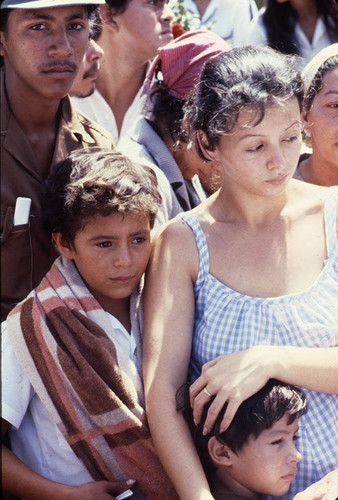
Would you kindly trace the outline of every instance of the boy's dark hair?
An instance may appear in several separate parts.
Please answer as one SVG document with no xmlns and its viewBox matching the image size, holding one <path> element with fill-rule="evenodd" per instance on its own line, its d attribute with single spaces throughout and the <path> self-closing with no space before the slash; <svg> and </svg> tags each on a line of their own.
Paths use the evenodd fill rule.
<svg viewBox="0 0 338 500">
<path fill-rule="evenodd" d="M 197 427 L 193 424 L 191 407 L 188 401 L 185 402 L 184 413 L 193 437 L 194 442 L 202 464 L 207 472 L 215 468 L 209 456 L 208 447 L 208 441 L 213 435 L 220 442 L 227 446 L 235 453 L 241 449 L 247 442 L 250 436 L 257 438 L 264 430 L 269 429 L 286 414 L 288 414 L 288 425 L 292 424 L 296 418 L 301 416 L 307 409 L 307 402 L 304 394 L 301 389 L 281 382 L 274 379 L 270 379 L 265 386 L 252 396 L 243 402 L 238 409 L 229 427 L 222 434 L 220 431 L 220 425 L 227 407 L 227 402 L 219 414 L 211 431 L 204 437 L 203 432 L 204 424 L 208 410 L 214 398 L 211 398 L 209 402 L 205 405 L 201 419 Z M 183 408 L 178 404 L 176 409 L 180 410 Z M 182 397 L 178 392 L 178 399 Z M 185 386 L 185 391 L 187 394 L 187 386 Z"/>
<path fill-rule="evenodd" d="M 201 142 L 204 149 L 214 151 L 218 145 L 222 135 L 231 133 L 236 126 L 240 113 L 244 109 L 249 109 L 253 111 L 253 118 L 246 126 L 253 127 L 259 124 L 264 118 L 266 106 L 281 105 L 290 98 L 296 97 L 301 108 L 303 96 L 303 85 L 300 73 L 298 69 L 298 57 L 283 55 L 268 47 L 241 47 L 218 55 L 205 63 L 195 90 L 190 97 L 185 106 L 184 124 L 190 140 L 194 143 L 200 156 L 206 161 L 210 161 L 209 157 L 205 155 L 197 139 L 199 131 L 204 131 L 206 138 L 206 143 Z"/>
<path fill-rule="evenodd" d="M 126 215 L 144 214 L 149 216 L 151 229 L 154 224 L 156 214 L 161 204 L 161 197 L 157 188 L 157 179 L 153 170 L 148 167 L 136 164 L 118 152 L 99 150 L 92 148 L 73 152 L 67 159 L 56 164 L 42 186 L 41 208 L 44 225 L 48 233 L 60 232 L 64 240 L 72 246 L 77 231 L 85 227 L 87 219 L 98 215 L 105 216 L 115 213 Z"/>
</svg>

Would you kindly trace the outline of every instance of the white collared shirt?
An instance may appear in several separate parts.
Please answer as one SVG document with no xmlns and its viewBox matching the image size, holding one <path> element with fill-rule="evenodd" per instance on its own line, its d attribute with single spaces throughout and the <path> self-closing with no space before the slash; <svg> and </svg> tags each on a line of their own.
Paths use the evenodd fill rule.
<svg viewBox="0 0 338 500">
<path fill-rule="evenodd" d="M 211 0 L 201 18 L 194 0 L 184 0 L 184 6 L 187 11 L 196 17 L 191 22 L 191 29 L 198 29 L 201 25 L 205 26 L 213 22 L 210 30 L 217 34 L 229 43 L 231 47 L 244 46 L 250 22 L 256 16 L 258 12 L 255 2 L 252 0 Z"/>
<path fill-rule="evenodd" d="M 321 50 L 325 47 L 331 44 L 331 42 L 327 33 L 323 20 L 320 17 L 317 21 L 314 32 L 312 42 L 310 42 L 298 22 L 295 26 L 295 38 L 299 49 L 299 53 L 303 60 L 301 66 L 302 68 Z M 262 8 L 259 13 L 259 16 L 252 21 L 246 41 L 248 45 L 267 45 L 268 41 L 265 26 L 263 22 L 263 15 L 266 8 Z"/>
</svg>

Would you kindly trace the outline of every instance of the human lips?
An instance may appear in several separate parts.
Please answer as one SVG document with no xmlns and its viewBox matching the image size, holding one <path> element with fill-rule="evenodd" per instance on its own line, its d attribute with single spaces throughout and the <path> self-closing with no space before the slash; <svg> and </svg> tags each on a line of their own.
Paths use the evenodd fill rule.
<svg viewBox="0 0 338 500">
<path fill-rule="evenodd" d="M 268 180 L 265 181 L 268 183 L 274 185 L 278 185 L 283 184 L 286 180 L 288 176 L 288 174 L 283 174 Z"/>
<path fill-rule="evenodd" d="M 43 73 L 58 77 L 62 77 L 63 78 L 68 76 L 72 74 L 76 71 L 77 68 L 75 64 L 68 62 L 66 63 L 60 63 L 46 64 L 42 69 Z"/>
<path fill-rule="evenodd" d="M 295 477 L 296 472 L 297 474 L 297 469 L 295 469 L 291 471 L 286 474 L 287 475 L 282 476 L 282 479 L 292 482 L 290 481 L 293 481 Z"/>
<path fill-rule="evenodd" d="M 110 279 L 114 284 L 123 285 L 127 285 L 133 282 L 135 278 L 135 276 L 133 275 L 126 275 L 122 276 L 118 276 Z"/>
<path fill-rule="evenodd" d="M 100 68 L 99 65 L 95 64 L 96 65 L 92 65 L 85 73 L 83 77 L 83 79 L 90 79 L 95 80 L 97 79 Z"/>
</svg>

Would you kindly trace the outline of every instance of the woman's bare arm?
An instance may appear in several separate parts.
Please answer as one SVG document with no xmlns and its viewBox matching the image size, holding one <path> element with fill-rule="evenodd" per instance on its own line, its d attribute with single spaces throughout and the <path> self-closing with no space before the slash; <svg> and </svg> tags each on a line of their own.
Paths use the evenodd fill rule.
<svg viewBox="0 0 338 500">
<path fill-rule="evenodd" d="M 154 249 L 146 279 L 144 351 L 144 376 L 147 414 L 151 431 L 158 454 L 179 495 L 182 500 L 207 500 L 212 499 L 206 479 L 187 426 L 182 415 L 176 411 L 175 397 L 177 389 L 187 381 L 194 321 L 194 283 L 198 270 L 199 260 L 196 245 L 191 231 L 183 221 L 175 221 L 157 236 L 154 242 Z"/>
</svg>

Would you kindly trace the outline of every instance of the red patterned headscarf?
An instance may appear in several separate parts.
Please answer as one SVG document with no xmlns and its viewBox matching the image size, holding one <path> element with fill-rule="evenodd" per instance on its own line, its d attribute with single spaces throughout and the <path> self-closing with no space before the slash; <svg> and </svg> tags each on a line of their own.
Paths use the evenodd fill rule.
<svg viewBox="0 0 338 500">
<path fill-rule="evenodd" d="M 211 58 L 221 53 L 231 49 L 228 43 L 216 34 L 210 31 L 204 30 L 197 30 L 188 32 L 164 46 L 158 49 L 158 54 L 151 66 L 148 73 L 142 90 L 142 94 L 147 94 L 152 84 L 153 78 L 160 66 L 163 79 L 162 83 L 171 95 L 185 101 L 197 82 L 204 63 Z"/>
</svg>

